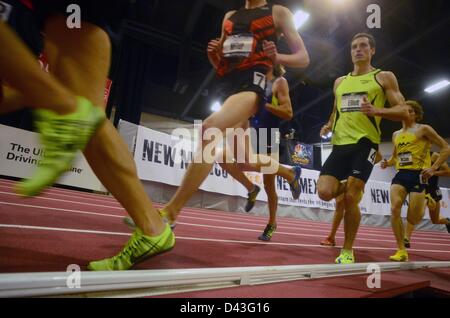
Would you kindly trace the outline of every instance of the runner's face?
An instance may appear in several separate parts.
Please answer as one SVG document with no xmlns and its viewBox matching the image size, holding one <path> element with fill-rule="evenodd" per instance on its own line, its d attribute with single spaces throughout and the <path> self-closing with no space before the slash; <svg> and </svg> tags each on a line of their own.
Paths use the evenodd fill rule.
<svg viewBox="0 0 450 318">
<path fill-rule="evenodd" d="M 372 57 L 375 53 L 375 49 L 370 47 L 369 39 L 366 37 L 361 37 L 354 40 L 351 45 L 351 51 L 352 61 L 354 64 L 364 62 L 368 62 L 370 63 Z"/>
<path fill-rule="evenodd" d="M 408 118 L 410 122 L 415 122 L 416 120 L 416 115 L 413 107 L 409 106 L 408 107 Z"/>
</svg>

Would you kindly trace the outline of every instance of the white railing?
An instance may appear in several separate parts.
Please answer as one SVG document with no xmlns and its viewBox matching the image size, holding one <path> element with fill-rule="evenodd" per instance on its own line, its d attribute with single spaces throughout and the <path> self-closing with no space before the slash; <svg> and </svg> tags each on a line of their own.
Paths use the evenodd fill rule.
<svg viewBox="0 0 450 318">
<path fill-rule="evenodd" d="M 0 274 L 0 297 L 48 297 L 52 296 L 75 297 L 134 297 L 151 296 L 213 289 L 246 285 L 256 285 L 270 283 L 353 275 L 370 274 L 369 266 L 374 264 L 380 267 L 381 273 L 390 271 L 424 269 L 433 268 L 450 268 L 450 262 L 413 262 L 399 263 L 388 262 L 384 263 L 360 263 L 344 265 L 327 264 L 323 265 L 301 265 L 217 268 L 155 270 L 138 270 L 107 272 L 52 272 L 32 273 Z"/>
</svg>

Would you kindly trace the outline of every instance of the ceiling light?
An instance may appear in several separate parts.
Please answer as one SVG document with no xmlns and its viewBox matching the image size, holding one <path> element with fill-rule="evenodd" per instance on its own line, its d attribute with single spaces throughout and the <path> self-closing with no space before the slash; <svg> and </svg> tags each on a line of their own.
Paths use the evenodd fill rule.
<svg viewBox="0 0 450 318">
<path fill-rule="evenodd" d="M 302 10 L 298 10 L 294 15 L 294 23 L 297 30 L 301 28 L 300 27 L 304 25 L 304 24 L 309 18 L 310 14 Z"/>
<path fill-rule="evenodd" d="M 217 101 L 213 103 L 211 107 L 211 111 L 216 112 L 220 110 L 221 106 L 221 104 Z"/>
<path fill-rule="evenodd" d="M 439 82 L 432 85 L 431 85 L 425 89 L 425 92 L 429 93 L 433 93 L 449 85 L 450 85 L 450 81 L 446 80 L 441 80 L 443 81 L 439 81 Z"/>
</svg>

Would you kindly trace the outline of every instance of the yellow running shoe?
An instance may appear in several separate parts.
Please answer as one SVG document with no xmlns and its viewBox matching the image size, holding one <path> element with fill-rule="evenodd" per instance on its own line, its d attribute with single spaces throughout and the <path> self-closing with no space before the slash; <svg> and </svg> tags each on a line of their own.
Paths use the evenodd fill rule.
<svg viewBox="0 0 450 318">
<path fill-rule="evenodd" d="M 175 243 L 175 237 L 169 225 L 167 223 L 164 230 L 158 237 L 152 237 L 144 235 L 138 227 L 121 252 L 113 257 L 97 261 L 89 262 L 88 269 L 92 271 L 128 270 L 136 264 L 150 257 L 172 249 Z"/>
<path fill-rule="evenodd" d="M 408 254 L 406 250 L 398 250 L 395 255 L 390 256 L 389 258 L 391 261 L 402 262 L 407 262 L 408 260 Z"/>
<path fill-rule="evenodd" d="M 353 254 L 353 250 L 348 250 L 342 249 L 340 255 L 335 259 L 335 263 L 338 264 L 351 264 L 355 263 L 355 259 Z"/>
</svg>

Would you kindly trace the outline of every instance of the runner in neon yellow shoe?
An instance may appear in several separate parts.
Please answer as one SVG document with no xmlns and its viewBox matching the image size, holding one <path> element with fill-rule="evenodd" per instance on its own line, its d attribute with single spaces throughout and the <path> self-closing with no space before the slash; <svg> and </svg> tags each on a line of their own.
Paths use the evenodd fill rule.
<svg viewBox="0 0 450 318">
<path fill-rule="evenodd" d="M 323 165 L 317 184 L 317 192 L 320 199 L 328 202 L 340 195 L 340 181 L 347 178 L 347 184 L 345 188 L 344 239 L 343 249 L 352 251 L 361 220 L 361 214 L 359 197 L 371 175 L 381 140 L 381 134 L 380 123 L 383 118 L 394 121 L 401 121 L 408 116 L 404 98 L 400 91 L 396 77 L 392 72 L 383 71 L 372 66 L 372 59 L 376 52 L 376 41 L 372 35 L 365 33 L 358 33 L 352 38 L 350 47 L 353 69 L 350 73 L 338 78 L 334 83 L 333 91 L 335 96 L 333 110 L 328 122 L 321 130 L 321 134 L 333 133 L 331 142 L 333 146 L 331 154 Z M 345 261 L 342 254 L 336 259 Z M 386 101 L 390 104 L 389 108 L 385 107 Z"/>
<path fill-rule="evenodd" d="M 388 258 L 392 261 L 403 262 L 407 262 L 409 258 L 408 255 L 407 251 L 403 249 L 404 250 L 397 250 L 396 254 L 393 255 Z"/>
<path fill-rule="evenodd" d="M 44 156 L 38 167 L 30 178 L 17 184 L 17 192 L 22 195 L 28 196 L 32 196 L 36 195 L 46 187 L 54 183 L 58 177 L 70 168 L 76 155 L 78 150 L 83 150 L 98 126 L 102 123 L 105 118 L 104 112 L 98 107 L 93 106 L 90 101 L 82 97 L 77 97 L 77 110 L 73 113 L 65 115 L 59 115 L 53 112 L 46 110 L 35 110 L 37 116 L 36 125 L 41 134 L 41 143 L 44 149 Z"/>
<path fill-rule="evenodd" d="M 351 264 L 355 263 L 355 259 L 353 254 L 353 250 L 348 250 L 342 249 L 340 255 L 336 258 L 335 263 L 338 264 Z"/>
<path fill-rule="evenodd" d="M 429 185 L 430 179 L 434 177 L 442 164 L 446 162 L 450 154 L 450 146 L 431 126 L 420 123 L 423 118 L 424 113 L 422 105 L 416 101 L 410 100 L 405 102 L 408 109 L 408 118 L 402 121 L 402 128 L 392 134 L 392 142 L 394 146 L 393 153 L 389 160 L 384 160 L 381 164 L 382 169 L 395 165 L 397 172 L 391 183 L 390 193 L 391 215 L 391 224 L 397 245 L 397 252 L 389 260 L 403 262 L 408 260 L 408 255 L 405 248 L 409 245 L 410 241 L 405 241 L 405 237 L 409 239 L 412 232 L 412 228 L 421 221 L 425 212 L 426 200 L 426 191 Z M 408 226 L 406 236 L 401 212 L 404 204 L 408 197 L 408 203 L 409 203 L 406 217 Z M 432 163 L 430 150 L 432 146 L 440 148 L 440 152 Z"/>
<path fill-rule="evenodd" d="M 120 253 L 113 257 L 97 261 L 89 262 L 88 269 L 94 271 L 128 270 L 138 263 L 152 256 L 168 251 L 173 248 L 175 241 L 175 237 L 169 225 L 167 223 L 165 229 L 158 237 L 152 237 L 144 235 L 141 230 L 137 228 L 128 242 Z"/>
</svg>

